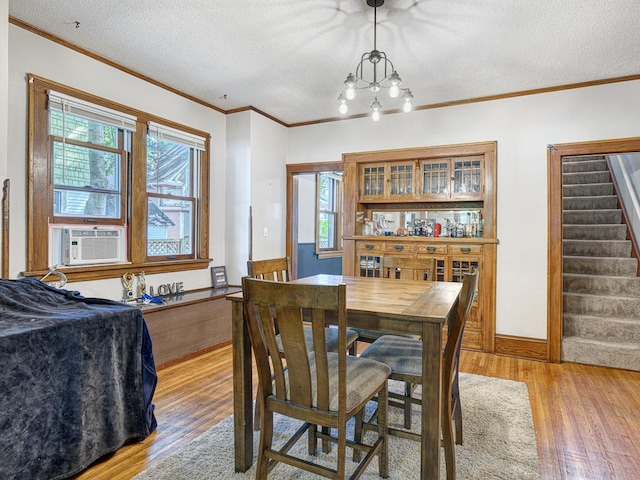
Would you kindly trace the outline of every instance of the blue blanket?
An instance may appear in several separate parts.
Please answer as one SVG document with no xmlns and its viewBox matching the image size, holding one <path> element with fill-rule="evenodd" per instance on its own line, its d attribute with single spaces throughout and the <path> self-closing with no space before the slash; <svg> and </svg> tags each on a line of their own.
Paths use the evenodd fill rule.
<svg viewBox="0 0 640 480">
<path fill-rule="evenodd" d="M 115 451 L 125 443 L 145 439 L 156 428 L 152 399 L 157 380 L 150 337 L 140 309 L 114 301 L 96 298 L 84 298 L 77 292 L 55 289 L 37 280 L 26 278 L 18 280 L 0 280 L 0 479 L 64 479 L 82 470 L 101 457 Z"/>
</svg>

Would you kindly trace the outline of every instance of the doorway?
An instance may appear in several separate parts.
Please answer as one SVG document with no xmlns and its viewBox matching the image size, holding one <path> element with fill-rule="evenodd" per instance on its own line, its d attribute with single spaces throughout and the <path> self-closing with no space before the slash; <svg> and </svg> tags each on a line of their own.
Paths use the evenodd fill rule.
<svg viewBox="0 0 640 480">
<path fill-rule="evenodd" d="M 569 156 L 606 155 L 610 154 L 636 152 L 640 151 L 640 138 L 628 138 L 578 143 L 552 145 L 548 146 L 548 192 L 549 196 L 548 207 L 548 302 L 547 357 L 549 362 L 560 363 L 563 328 L 563 216 L 562 192 L 563 182 L 562 159 Z"/>
<path fill-rule="evenodd" d="M 310 211 L 309 203 L 301 200 L 302 195 L 308 194 L 308 180 L 316 174 L 326 172 L 343 172 L 343 162 L 323 162 L 310 164 L 293 164 L 287 165 L 286 182 L 287 193 L 286 200 L 286 255 L 291 258 L 292 278 L 298 278 L 299 269 L 306 267 L 301 263 L 306 260 L 300 256 L 301 246 L 304 256 L 305 246 L 309 245 L 309 238 L 300 238 L 300 222 L 304 219 L 308 225 L 309 216 L 315 219 L 315 207 Z M 339 256 L 324 262 L 332 264 L 330 268 L 334 269 L 336 261 L 342 261 Z M 332 272 L 319 272 L 323 273 L 334 273 Z"/>
</svg>

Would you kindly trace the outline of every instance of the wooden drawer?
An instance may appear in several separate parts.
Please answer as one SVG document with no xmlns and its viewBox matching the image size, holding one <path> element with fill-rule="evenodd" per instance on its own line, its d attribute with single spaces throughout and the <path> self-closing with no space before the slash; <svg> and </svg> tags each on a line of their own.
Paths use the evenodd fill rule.
<svg viewBox="0 0 640 480">
<path fill-rule="evenodd" d="M 383 242 L 357 242 L 356 248 L 358 255 L 380 254 L 382 252 Z"/>
<path fill-rule="evenodd" d="M 467 254 L 478 255 L 482 254 L 483 249 L 483 245 L 448 245 L 448 253 L 454 255 Z"/>
<path fill-rule="evenodd" d="M 437 254 L 442 255 L 447 254 L 447 245 L 435 244 L 431 244 L 429 245 L 418 245 L 416 249 L 416 253 L 421 254 L 435 255 Z"/>
<path fill-rule="evenodd" d="M 416 245 L 411 243 L 403 243 L 389 242 L 385 242 L 383 251 L 387 253 L 406 254 L 410 254 L 414 253 Z"/>
</svg>

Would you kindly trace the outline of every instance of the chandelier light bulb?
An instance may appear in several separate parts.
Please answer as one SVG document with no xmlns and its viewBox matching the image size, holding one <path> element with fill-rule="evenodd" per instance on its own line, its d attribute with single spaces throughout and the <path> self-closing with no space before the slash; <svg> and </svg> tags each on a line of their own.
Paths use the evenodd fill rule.
<svg viewBox="0 0 640 480">
<path fill-rule="evenodd" d="M 389 89 L 389 96 L 392 98 L 397 98 L 401 92 L 399 87 L 402 82 L 401 79 L 395 70 L 394 70 L 390 76 L 388 81 L 390 86 Z"/>
<path fill-rule="evenodd" d="M 346 78 L 344 82 L 345 89 L 344 93 L 347 100 L 353 100 L 356 96 L 356 85 L 357 81 L 354 75 L 351 72 Z"/>
<path fill-rule="evenodd" d="M 410 90 L 408 89 L 407 88 L 402 97 L 403 103 L 403 107 L 402 105 L 403 112 L 407 113 L 411 111 L 412 111 L 413 107 L 412 105 L 412 101 L 414 98 Z"/>
<path fill-rule="evenodd" d="M 337 102 L 338 100 L 339 105 L 339 109 L 338 109 L 340 114 L 345 115 L 348 113 L 348 107 L 347 103 L 348 101 L 346 97 L 344 92 L 342 92 L 339 96 Z"/>
<path fill-rule="evenodd" d="M 370 107 L 372 111 L 371 117 L 373 121 L 379 121 L 381 117 L 381 113 L 382 107 L 380 103 L 378 101 L 376 97 Z"/>
</svg>

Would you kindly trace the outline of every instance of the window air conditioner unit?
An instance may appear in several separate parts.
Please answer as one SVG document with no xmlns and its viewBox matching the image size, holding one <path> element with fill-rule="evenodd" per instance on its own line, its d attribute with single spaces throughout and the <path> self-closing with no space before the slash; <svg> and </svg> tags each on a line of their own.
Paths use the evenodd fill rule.
<svg viewBox="0 0 640 480">
<path fill-rule="evenodd" d="M 76 265 L 110 263 L 114 263 L 124 261 L 124 229 L 89 228 L 77 227 L 66 227 L 62 229 L 62 261 L 64 265 Z"/>
</svg>

